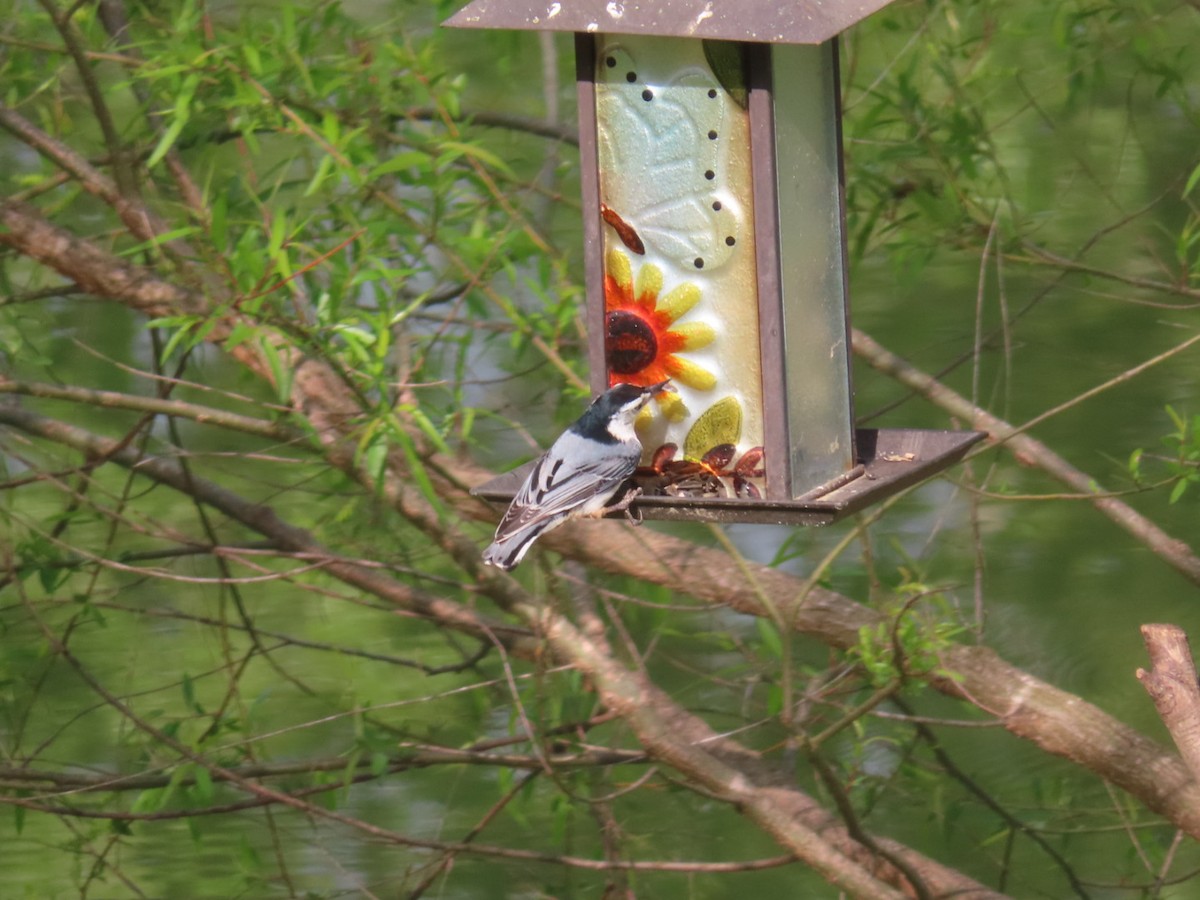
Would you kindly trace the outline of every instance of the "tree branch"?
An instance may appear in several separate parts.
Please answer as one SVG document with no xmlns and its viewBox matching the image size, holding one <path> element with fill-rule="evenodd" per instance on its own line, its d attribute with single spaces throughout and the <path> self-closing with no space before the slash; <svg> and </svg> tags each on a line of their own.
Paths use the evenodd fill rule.
<svg viewBox="0 0 1200 900">
<path fill-rule="evenodd" d="M 853 839 L 841 821 L 795 787 L 794 777 L 765 763 L 758 755 L 715 733 L 703 720 L 683 710 L 642 674 L 621 667 L 602 647 L 562 616 L 545 607 L 525 605 L 519 611 L 530 624 L 540 629 L 560 656 L 570 659 L 593 680 L 604 702 L 627 722 L 651 755 L 683 773 L 711 795 L 734 806 L 837 887 L 863 898 L 905 898 L 909 887 L 902 873 L 880 856 Z M 893 841 L 876 837 L 875 842 L 897 856 L 918 873 L 933 895 L 980 899 L 1001 897 L 978 883 Z"/>
<path fill-rule="evenodd" d="M 1098 709 L 1007 664 L 987 648 L 954 647 L 945 653 L 945 666 L 957 679 L 934 679 L 937 688 L 993 712 L 1011 732 L 1086 767 L 1127 790 L 1192 835 L 1200 837 L 1200 793 L 1180 759 Z M 595 567 L 663 585 L 708 602 L 758 616 L 769 615 L 759 600 L 759 589 L 774 598 L 794 597 L 803 586 L 800 580 L 768 567 L 753 567 L 755 585 L 733 567 L 725 554 L 659 533 L 634 533 L 615 523 L 585 523 L 562 528 L 547 537 L 547 545 Z M 0 219 L 11 231 L 0 234 L 0 243 L 8 243 L 85 284 L 94 292 L 120 300 L 150 316 L 202 311 L 202 298 L 130 266 L 45 222 L 26 208 L 0 203 Z M 478 588 L 508 610 L 529 600 L 513 579 L 481 567 L 477 545 L 424 502 L 404 476 L 403 458 L 397 453 L 381 491 L 392 506 L 430 534 L 478 584 Z M 310 369 L 298 368 L 292 389 L 298 406 L 319 431 L 329 461 L 371 486 L 372 480 L 359 470 L 350 436 L 355 408 L 339 381 L 314 359 Z M 857 642 L 859 629 L 877 622 L 879 614 L 834 592 L 814 587 L 795 614 L 794 628 L 844 650 Z M 864 335 L 856 334 L 856 349 L 956 415 L 982 423 L 1000 439 L 1016 430 L 979 410 L 889 354 Z M 488 517 L 485 507 L 456 487 L 482 481 L 489 473 L 462 461 L 430 457 L 429 464 L 446 500 L 461 516 Z M 1186 569 L 1191 552 L 1114 499 L 1100 499 L 1095 503 L 1155 545 L 1171 545 Z M 1016 450 L 1037 453 L 1078 490 L 1091 491 L 1091 481 L 1037 443 L 1019 434 L 1011 439 Z M 252 510 L 242 510 L 245 524 L 273 537 L 277 523 L 257 520 Z M 374 592 L 368 572 L 353 566 L 344 579 Z M 473 619 L 462 626 L 475 635 L 494 627 Z M 165 481 L 175 476 L 169 464 L 158 460 Z M 207 339 L 220 343 L 223 327 L 219 322 Z M 449 623 L 461 609 L 448 603 Z M 291 546 L 311 547 L 309 536 Z M 11 423 L 19 410 L 3 411 Z M 385 598 L 393 588 L 379 584 Z M 254 368 L 252 358 L 238 356 Z"/>
<path fill-rule="evenodd" d="M 13 380 L 0 375 L 0 394 L 10 393 L 27 396 L 70 401 L 103 409 L 121 409 L 183 418 L 201 424 L 209 424 L 282 442 L 304 444 L 309 440 L 298 431 L 274 421 L 238 414 L 219 408 L 173 399 L 83 388 L 75 386 Z"/>
<path fill-rule="evenodd" d="M 0 422 L 109 460 L 192 496 L 275 541 L 280 548 L 323 559 L 323 569 L 331 575 L 458 630 L 478 636 L 492 633 L 513 652 L 531 659 L 539 654 L 540 643 L 517 629 L 483 621 L 477 614 L 449 601 L 431 597 L 329 553 L 301 529 L 283 523 L 268 507 L 252 504 L 214 484 L 195 477 L 188 478 L 176 461 L 145 456 L 133 449 L 69 425 L 22 410 L 0 405 Z M 829 831 L 830 817 L 814 801 L 797 792 L 777 786 L 748 790 L 744 772 L 751 755 L 743 750 L 735 768 L 671 736 L 683 721 L 695 732 L 701 724 L 648 684 L 643 689 L 654 694 L 655 707 L 641 711 L 639 737 L 650 752 L 694 778 L 707 771 L 706 788 L 715 792 L 719 787 L 725 800 L 754 809 L 751 817 L 799 856 L 835 882 L 863 897 L 903 897 L 863 877 L 851 857 L 864 851 L 844 830 Z M 603 655 L 581 653 L 577 641 L 565 639 L 553 648 L 598 679 L 617 670 L 614 664 L 608 670 L 594 670 L 604 659 Z M 517 607 L 540 628 L 547 625 L 534 601 L 524 598 Z M 849 848 L 850 856 L 825 844 L 830 833 Z M 818 820 L 827 837 L 820 837 L 797 816 Z M 710 741 L 716 736 L 705 727 L 704 735 L 691 743 Z M 555 619 L 564 634 L 575 634 L 571 625 Z M 221 771 L 222 778 L 241 783 L 236 773 Z M 613 707 L 628 717 L 628 704 L 618 704 Z M 888 852 L 912 853 L 905 848 L 888 846 Z M 923 867 L 936 866 L 934 862 L 917 857 Z M 660 716 L 673 724 L 667 728 L 657 721 Z M 778 804 L 786 798 L 792 798 L 784 808 Z M 613 696 L 604 695 L 612 706 Z"/>
<path fill-rule="evenodd" d="M 42 131 L 10 107 L 0 101 L 0 126 L 68 173 L 87 191 L 109 204 L 132 234 L 142 241 L 150 241 L 167 230 L 154 218 L 144 206 L 123 195 L 114 181 L 91 165 L 86 159 L 65 144 Z"/>
<path fill-rule="evenodd" d="M 207 312 L 207 304 L 202 295 L 164 280 L 148 270 L 132 265 L 49 222 L 33 207 L 11 200 L 2 200 L 0 204 L 0 245 L 6 245 L 56 271 L 89 293 L 106 298 L 117 299 L 151 318 L 171 315 L 201 315 Z M 114 185 L 98 172 L 94 174 L 105 183 L 114 203 L 123 202 Z M 218 343 L 228 336 L 229 324 L 218 321 L 213 341 Z M 4 107 L 0 104 L 0 125 L 6 124 Z M 153 234 L 143 230 L 146 240 Z"/>
<path fill-rule="evenodd" d="M 1200 684 L 1186 634 L 1182 628 L 1169 624 L 1146 624 L 1140 628 L 1152 665 L 1151 670 L 1137 669 L 1136 675 L 1152 699 L 1161 718 L 1168 729 L 1195 781 L 1200 782 Z"/>
<path fill-rule="evenodd" d="M 884 348 L 860 330 L 853 329 L 853 351 L 878 370 L 887 374 L 952 415 L 988 432 L 994 444 L 1002 444 L 1020 459 L 1031 462 L 1079 493 L 1097 494 L 1098 490 L 1094 479 L 1077 469 L 1040 442 L 1022 433 L 1020 429 L 978 407 L 940 382 Z M 1103 513 L 1195 584 L 1200 585 L 1200 559 L 1184 541 L 1172 537 L 1157 525 L 1114 496 L 1096 496 L 1092 503 Z"/>
<path fill-rule="evenodd" d="M 498 622 L 489 621 L 458 603 L 422 592 L 393 580 L 359 563 L 333 554 L 321 545 L 305 530 L 286 523 L 268 506 L 251 502 L 212 482 L 188 475 L 178 461 L 143 455 L 134 449 L 77 427 L 10 406 L 0 405 L 0 423 L 21 429 L 27 433 L 71 447 L 91 457 L 100 457 L 195 498 L 275 542 L 280 549 L 309 556 L 321 562 L 322 571 L 398 606 L 480 639 L 499 641 L 511 652 L 531 659 L 537 655 L 539 642 L 526 632 Z"/>
</svg>

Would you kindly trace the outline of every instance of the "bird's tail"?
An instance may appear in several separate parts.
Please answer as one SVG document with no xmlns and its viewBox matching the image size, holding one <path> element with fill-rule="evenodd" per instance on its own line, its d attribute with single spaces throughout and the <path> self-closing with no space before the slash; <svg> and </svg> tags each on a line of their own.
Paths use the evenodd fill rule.
<svg viewBox="0 0 1200 900">
<path fill-rule="evenodd" d="M 526 529 L 496 540 L 483 551 L 482 557 L 485 564 L 495 566 L 503 570 L 508 571 L 516 567 L 520 562 L 538 535 L 541 530 Z"/>
</svg>

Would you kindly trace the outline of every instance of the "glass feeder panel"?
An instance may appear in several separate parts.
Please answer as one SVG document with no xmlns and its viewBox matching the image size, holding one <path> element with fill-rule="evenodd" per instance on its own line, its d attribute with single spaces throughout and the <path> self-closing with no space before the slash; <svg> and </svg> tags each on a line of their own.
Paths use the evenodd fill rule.
<svg viewBox="0 0 1200 900">
<path fill-rule="evenodd" d="M 853 464 L 853 427 L 850 385 L 835 90 L 833 44 L 815 46 L 776 46 L 772 48 L 780 240 L 780 259 L 793 497 L 844 474 Z"/>
<path fill-rule="evenodd" d="M 595 86 L 606 327 L 605 357 L 608 381 L 647 385 L 670 378 L 674 389 L 650 405 L 638 424 L 648 463 L 659 473 L 656 491 L 675 496 L 759 497 L 762 493 L 763 423 L 746 70 L 743 52 L 736 43 L 642 36 L 598 35 Z"/>
</svg>

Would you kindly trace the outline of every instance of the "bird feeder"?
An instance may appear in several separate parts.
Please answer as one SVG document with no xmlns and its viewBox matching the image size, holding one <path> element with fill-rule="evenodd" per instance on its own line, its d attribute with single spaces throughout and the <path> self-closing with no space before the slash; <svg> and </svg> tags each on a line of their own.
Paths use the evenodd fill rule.
<svg viewBox="0 0 1200 900">
<path fill-rule="evenodd" d="M 607 0 L 474 0 L 444 24 L 456 27 L 564 31 L 575 33 L 589 362 L 594 393 L 621 381 L 646 386 L 670 377 L 674 389 L 656 398 L 638 429 L 646 454 L 636 480 L 644 488 L 636 509 L 649 518 L 781 523 L 827 524 L 931 476 L 959 460 L 983 435 L 976 432 L 855 429 L 851 382 L 837 35 L 891 0 L 771 0 L 642 2 Z M 521 468 L 475 489 L 486 499 L 509 501 L 527 474 Z"/>
</svg>

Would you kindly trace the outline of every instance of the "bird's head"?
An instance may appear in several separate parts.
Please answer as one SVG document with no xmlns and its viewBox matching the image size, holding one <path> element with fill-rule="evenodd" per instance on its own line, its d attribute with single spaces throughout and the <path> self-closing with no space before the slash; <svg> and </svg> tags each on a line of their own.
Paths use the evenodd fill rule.
<svg viewBox="0 0 1200 900">
<path fill-rule="evenodd" d="M 605 442 L 624 442 L 634 438 L 633 425 L 636 416 L 654 395 L 669 388 L 670 384 L 668 380 L 644 387 L 623 383 L 615 385 L 595 400 L 577 424 L 576 430 L 585 436 Z"/>
</svg>

